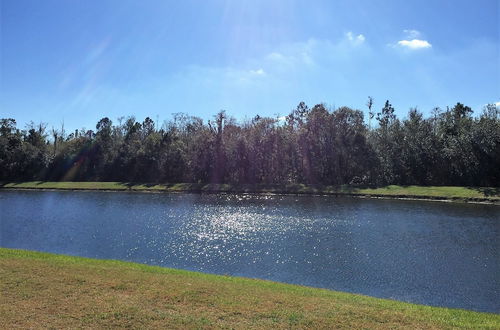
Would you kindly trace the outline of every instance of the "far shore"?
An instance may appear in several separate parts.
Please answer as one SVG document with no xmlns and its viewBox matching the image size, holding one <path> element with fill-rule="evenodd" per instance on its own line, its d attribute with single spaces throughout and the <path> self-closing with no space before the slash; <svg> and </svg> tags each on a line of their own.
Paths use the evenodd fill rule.
<svg viewBox="0 0 500 330">
<path fill-rule="evenodd" d="M 368 198 L 418 200 L 491 204 L 500 205 L 500 188 L 489 187 L 428 186 L 403 186 L 393 185 L 374 188 L 344 185 L 340 186 L 332 186 L 297 184 L 241 184 L 237 185 L 229 184 L 174 183 L 170 184 L 119 182 L 59 182 L 31 181 L 29 182 L 8 182 L 0 183 L 0 189 L 71 190 L 118 191 L 167 193 L 239 193 L 313 195 L 329 195 Z"/>
</svg>

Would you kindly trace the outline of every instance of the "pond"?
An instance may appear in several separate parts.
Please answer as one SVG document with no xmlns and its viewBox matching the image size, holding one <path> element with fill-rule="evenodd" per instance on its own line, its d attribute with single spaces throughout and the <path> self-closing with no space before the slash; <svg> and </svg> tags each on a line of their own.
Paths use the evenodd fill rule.
<svg viewBox="0 0 500 330">
<path fill-rule="evenodd" d="M 459 308 L 500 313 L 500 210 L 499 206 L 415 201 L 360 199 L 325 196 L 287 196 L 200 194 L 159 194 L 103 192 L 23 191 L 1 191 L 0 196 L 0 246 L 96 258 L 123 260 L 211 273 L 251 277 L 324 288 L 429 305 Z"/>
</svg>

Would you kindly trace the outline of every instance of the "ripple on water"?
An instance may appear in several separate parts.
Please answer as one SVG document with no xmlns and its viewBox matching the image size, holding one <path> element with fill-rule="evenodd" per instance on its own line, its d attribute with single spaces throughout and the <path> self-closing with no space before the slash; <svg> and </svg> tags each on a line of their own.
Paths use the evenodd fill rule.
<svg viewBox="0 0 500 330">
<path fill-rule="evenodd" d="M 498 312 L 500 291 L 498 275 L 500 271 L 500 225 L 498 208 L 493 206 L 452 204 L 405 201 L 364 200 L 314 196 L 268 196 L 244 194 L 227 195 L 102 193 L 56 192 L 0 192 L 0 208 L 2 212 L 0 246 L 31 249 L 101 258 L 120 259 L 207 272 L 255 277 L 347 291 L 426 304 Z"/>
</svg>

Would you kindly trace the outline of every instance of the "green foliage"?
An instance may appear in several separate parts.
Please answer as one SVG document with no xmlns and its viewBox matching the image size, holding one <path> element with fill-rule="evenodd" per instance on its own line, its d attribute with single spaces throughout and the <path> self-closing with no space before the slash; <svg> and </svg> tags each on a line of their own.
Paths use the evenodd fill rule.
<svg viewBox="0 0 500 330">
<path fill-rule="evenodd" d="M 139 123 L 134 117 L 118 118 L 118 125 L 105 116 L 96 124 L 96 131 L 81 129 L 66 136 L 64 130 L 55 130 L 48 136 L 43 125 L 30 124 L 25 130 L 17 129 L 15 119 L 8 118 L 0 120 L 0 180 L 7 181 L 37 180 L 70 181 L 173 182 L 251 184 L 294 184 L 298 183 L 328 185 L 354 184 L 359 185 L 445 185 L 498 186 L 500 181 L 500 112 L 497 106 L 489 104 L 478 118 L 472 117 L 472 109 L 460 103 L 442 113 L 437 107 L 429 119 L 416 109 L 410 109 L 407 118 L 401 120 L 396 117 L 394 107 L 387 101 L 377 115 L 378 126 L 372 128 L 366 125 L 361 111 L 345 107 L 329 110 L 322 103 L 309 108 L 303 101 L 283 120 L 256 116 L 253 120 L 239 123 L 222 111 L 205 125 L 201 119 L 180 113 L 174 115 L 174 119 L 160 127 L 148 117 Z M 374 117 L 373 98 L 368 99 L 369 120 Z"/>
</svg>

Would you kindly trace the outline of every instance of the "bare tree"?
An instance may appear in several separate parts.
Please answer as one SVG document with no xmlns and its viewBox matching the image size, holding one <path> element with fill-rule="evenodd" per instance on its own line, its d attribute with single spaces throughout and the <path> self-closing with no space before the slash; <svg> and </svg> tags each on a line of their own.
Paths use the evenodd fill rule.
<svg viewBox="0 0 500 330">
<path fill-rule="evenodd" d="M 374 101 L 372 97 L 370 96 L 368 96 L 368 100 L 366 104 L 368 108 L 369 122 L 368 127 L 369 125 L 369 129 L 371 129 L 371 119 L 373 119 L 373 118 L 375 114 L 376 113 L 372 112 L 373 101 Z"/>
</svg>

